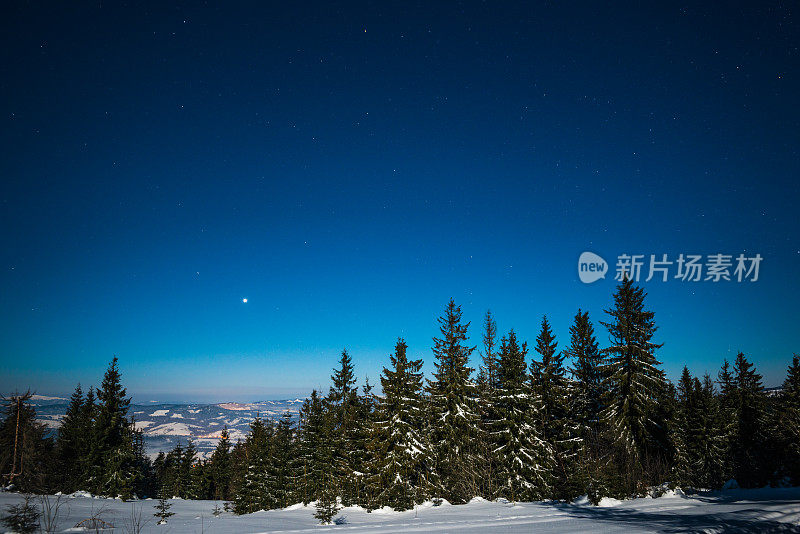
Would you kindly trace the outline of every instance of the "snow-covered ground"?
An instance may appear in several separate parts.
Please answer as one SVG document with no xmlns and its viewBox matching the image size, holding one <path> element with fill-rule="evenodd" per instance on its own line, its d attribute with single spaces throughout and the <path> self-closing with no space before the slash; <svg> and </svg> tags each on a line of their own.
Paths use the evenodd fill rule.
<svg viewBox="0 0 800 534">
<path fill-rule="evenodd" d="M 580 500 L 575 504 L 489 502 L 479 499 L 465 505 L 422 505 L 415 511 L 399 512 L 380 510 L 367 513 L 358 507 L 341 509 L 338 517 L 344 518 L 344 525 L 319 526 L 313 517 L 314 507 L 297 505 L 284 509 L 239 516 L 226 513 L 216 518 L 212 514 L 216 502 L 171 500 L 173 515 L 166 525 L 157 525 L 152 515 L 156 501 L 148 500 L 129 502 L 80 496 L 65 497 L 57 532 L 81 532 L 74 528 L 77 523 L 101 512 L 100 517 L 114 526 L 114 532 L 132 532 L 130 519 L 132 510 L 148 522 L 142 532 L 199 533 L 319 532 L 324 531 L 367 533 L 418 532 L 515 533 L 545 532 L 554 533 L 603 532 L 647 533 L 654 532 L 800 532 L 800 488 L 764 489 L 754 490 L 730 490 L 707 495 L 687 497 L 677 491 L 658 498 L 643 498 L 626 501 L 604 500 L 598 508 Z M 10 493 L 0 493 L 0 508 L 21 501 L 22 496 Z"/>
</svg>

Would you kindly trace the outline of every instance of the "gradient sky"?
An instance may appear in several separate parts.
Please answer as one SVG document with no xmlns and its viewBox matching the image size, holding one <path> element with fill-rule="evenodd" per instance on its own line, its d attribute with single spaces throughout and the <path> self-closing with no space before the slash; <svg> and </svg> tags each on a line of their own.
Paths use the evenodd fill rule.
<svg viewBox="0 0 800 534">
<path fill-rule="evenodd" d="M 604 346 L 608 336 L 598 324 L 615 288 L 612 276 L 587 286 L 577 279 L 577 257 L 587 249 L 614 263 L 619 254 L 762 254 L 759 282 L 645 282 L 658 325 L 659 357 L 673 380 L 686 363 L 694 373 L 716 373 L 723 359 L 745 351 L 772 387 L 782 381 L 793 352 L 800 352 L 800 216 L 800 79 L 796 4 L 783 2 L 652 6 L 588 3 L 375 2 L 370 4 L 234 2 L 5 2 L 0 11 L 0 391 L 31 388 L 42 394 L 68 394 L 77 382 L 97 385 L 112 355 L 118 355 L 127 389 L 138 400 L 248 400 L 306 395 L 312 387 L 326 387 L 342 346 L 351 350 L 359 377 L 376 381 L 398 335 L 432 368 L 430 347 L 438 316 L 451 296 L 462 306 L 477 345 L 481 315 L 491 307 L 501 332 L 512 328 L 532 343 L 544 313 L 551 319 L 562 348 L 577 307 L 588 309 Z"/>
</svg>

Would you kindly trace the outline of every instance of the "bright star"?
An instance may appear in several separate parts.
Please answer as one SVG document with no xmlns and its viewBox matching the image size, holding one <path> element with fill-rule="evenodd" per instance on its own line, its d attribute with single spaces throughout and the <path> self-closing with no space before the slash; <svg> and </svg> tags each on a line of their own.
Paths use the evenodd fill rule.
<svg viewBox="0 0 800 534">
<path fill-rule="evenodd" d="M 248 299 L 247 298 L 243 298 L 242 301 L 243 303 L 247 303 L 248 301 Z"/>
</svg>

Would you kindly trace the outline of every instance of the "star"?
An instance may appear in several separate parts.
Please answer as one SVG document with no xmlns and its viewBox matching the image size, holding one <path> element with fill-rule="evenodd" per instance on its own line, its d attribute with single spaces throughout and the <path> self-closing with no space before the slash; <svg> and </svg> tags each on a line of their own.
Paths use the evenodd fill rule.
<svg viewBox="0 0 800 534">
<path fill-rule="evenodd" d="M 243 303 L 247 303 L 248 301 L 248 299 L 247 298 L 243 298 L 242 301 Z"/>
</svg>

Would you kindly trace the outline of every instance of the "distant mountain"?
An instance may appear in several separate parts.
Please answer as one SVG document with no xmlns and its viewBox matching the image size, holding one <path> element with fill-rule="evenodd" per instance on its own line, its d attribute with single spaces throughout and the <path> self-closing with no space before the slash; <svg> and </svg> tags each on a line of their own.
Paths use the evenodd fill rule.
<svg viewBox="0 0 800 534">
<path fill-rule="evenodd" d="M 201 457 L 207 457 L 213 450 L 219 441 L 222 429 L 227 426 L 232 443 L 244 438 L 249 430 L 249 424 L 256 416 L 276 420 L 288 410 L 297 422 L 303 399 L 264 401 L 250 403 L 190 404 L 170 404 L 162 403 L 132 404 L 128 413 L 134 418 L 136 427 L 143 432 L 147 454 L 154 458 L 160 450 L 166 452 L 179 443 L 185 444 L 189 438 L 193 440 Z M 36 395 L 30 400 L 36 409 L 38 419 L 54 431 L 59 427 L 68 407 L 68 399 L 57 397 L 48 397 Z"/>
</svg>

